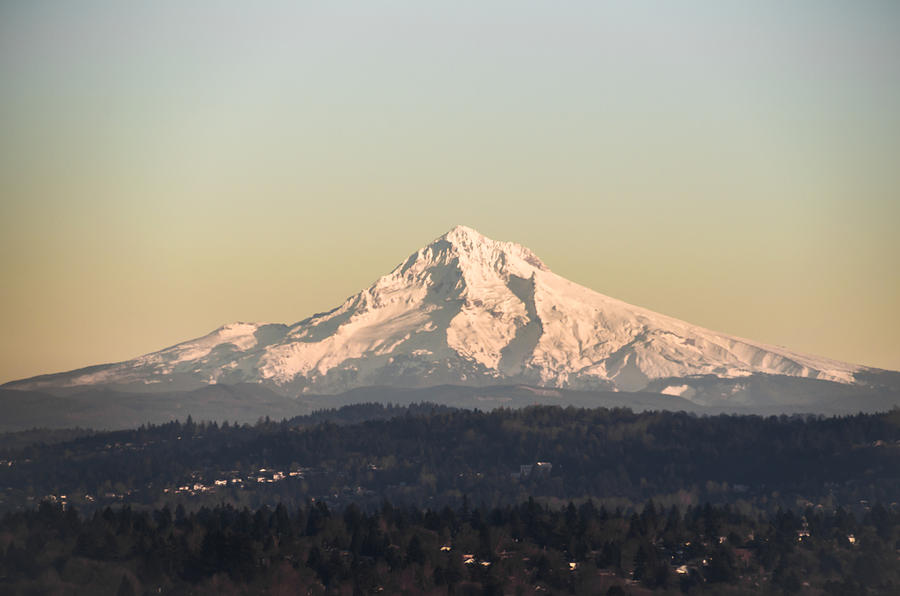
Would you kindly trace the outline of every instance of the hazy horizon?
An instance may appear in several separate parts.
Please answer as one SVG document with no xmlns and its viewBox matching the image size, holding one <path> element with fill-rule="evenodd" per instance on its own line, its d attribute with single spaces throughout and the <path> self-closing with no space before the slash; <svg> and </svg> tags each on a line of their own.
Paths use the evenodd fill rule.
<svg viewBox="0 0 900 596">
<path fill-rule="evenodd" d="M 164 2 L 131 6 L 109 1 L 4 4 L 0 9 L 0 276 L 0 382 L 127 359 L 199 336 L 233 321 L 295 322 L 338 305 L 457 223 L 531 248 L 551 270 L 591 289 L 707 328 L 842 361 L 900 370 L 900 238 L 895 229 L 900 219 L 900 69 L 900 4 L 888 2 L 694 2 L 571 3 L 565 12 L 543 3 L 438 6 L 396 1 L 380 5 L 265 3 L 245 8 L 229 2 Z"/>
</svg>

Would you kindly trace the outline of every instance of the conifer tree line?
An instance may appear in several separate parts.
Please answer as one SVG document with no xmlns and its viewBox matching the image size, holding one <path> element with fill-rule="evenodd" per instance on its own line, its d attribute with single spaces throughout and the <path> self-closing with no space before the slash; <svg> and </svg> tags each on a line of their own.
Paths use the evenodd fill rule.
<svg viewBox="0 0 900 596">
<path fill-rule="evenodd" d="M 485 412 L 458 410 L 426 404 L 404 407 L 361 404 L 288 420 L 242 424 L 183 421 L 113 432 L 36 430 L 0 438 L 0 594 L 608 594 L 682 593 L 703 594 L 900 594 L 900 411 L 837 417 L 783 416 L 697 416 L 683 413 L 544 407 Z"/>
<path fill-rule="evenodd" d="M 770 517 L 747 516 L 731 506 L 661 507 L 651 501 L 634 511 L 609 510 L 589 500 L 555 509 L 530 499 L 522 504 L 493 508 L 464 506 L 437 510 L 393 506 L 387 502 L 368 513 L 352 504 L 336 511 L 319 502 L 289 509 L 283 505 L 252 510 L 225 505 L 188 512 L 181 507 L 139 511 L 130 507 L 106 508 L 87 515 L 46 502 L 33 510 L 6 514 L 0 521 L 0 592 L 13 594 L 147 594 L 170 593 L 215 594 L 532 594 L 536 593 L 591 594 L 691 593 L 696 594 L 797 593 L 805 589 L 824 594 L 895 594 L 900 588 L 900 515 L 876 503 L 863 517 L 838 510 L 780 511 Z"/>
</svg>

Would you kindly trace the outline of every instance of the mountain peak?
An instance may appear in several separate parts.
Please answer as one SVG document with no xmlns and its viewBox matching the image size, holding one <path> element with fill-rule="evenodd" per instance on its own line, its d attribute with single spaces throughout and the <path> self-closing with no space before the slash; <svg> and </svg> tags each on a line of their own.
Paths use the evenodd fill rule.
<svg viewBox="0 0 900 596">
<path fill-rule="evenodd" d="M 443 246 L 449 245 L 456 256 L 460 258 L 460 265 L 471 265 L 476 261 L 494 268 L 513 269 L 521 275 L 523 269 L 537 269 L 543 271 L 549 271 L 545 264 L 529 249 L 517 243 L 493 240 L 470 227 L 462 225 L 457 225 L 431 243 L 425 250 L 439 250 Z"/>
<path fill-rule="evenodd" d="M 459 247 L 464 248 L 470 248 L 483 245 L 491 245 L 497 242 L 485 236 L 476 230 L 470 227 L 462 225 L 456 225 L 443 235 L 438 238 L 436 242 L 442 240 Z"/>
<path fill-rule="evenodd" d="M 468 239 L 474 241 L 479 241 L 490 240 L 473 228 L 463 225 L 456 225 L 441 237 L 449 240 Z"/>
<path fill-rule="evenodd" d="M 710 395 L 709 399 L 736 400 L 751 376 L 767 379 L 777 376 L 854 383 L 861 367 L 769 346 L 702 328 L 610 298 L 554 274 L 527 247 L 511 242 L 493 240 L 467 226 L 456 226 L 410 256 L 406 261 L 336 308 L 290 325 L 231 324 L 202 337 L 129 361 L 18 382 L 16 388 L 35 389 L 92 385 L 110 385 L 148 390 L 219 383 L 262 383 L 287 391 L 335 392 L 368 385 L 403 386 L 413 385 L 522 383 L 548 387 L 639 390 L 649 388 L 699 401 L 703 379 L 731 379 L 729 388 Z"/>
</svg>

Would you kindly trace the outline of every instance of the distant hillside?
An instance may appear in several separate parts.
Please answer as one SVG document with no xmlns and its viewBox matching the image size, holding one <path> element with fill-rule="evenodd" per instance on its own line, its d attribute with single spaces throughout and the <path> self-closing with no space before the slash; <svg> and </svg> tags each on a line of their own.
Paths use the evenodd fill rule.
<svg viewBox="0 0 900 596">
<path fill-rule="evenodd" d="M 448 407 L 489 410 L 500 407 L 517 408 L 534 405 L 551 405 L 585 407 L 629 408 L 635 411 L 680 411 L 712 415 L 721 413 L 766 414 L 814 413 L 827 415 L 887 411 L 900 404 L 900 395 L 890 390 L 805 379 L 757 376 L 752 379 L 732 380 L 712 378 L 694 379 L 694 383 L 712 385 L 717 392 L 734 391 L 737 384 L 754 392 L 759 397 L 760 405 L 747 406 L 740 403 L 703 406 L 678 396 L 651 392 L 583 391 L 514 385 L 476 387 L 449 385 L 421 388 L 365 387 L 334 395 L 302 394 L 296 397 L 286 396 L 258 384 L 212 385 L 187 392 L 134 393 L 101 388 L 71 390 L 62 395 L 39 392 L 0 389 L 0 407 L 4 413 L 0 421 L 0 432 L 25 430 L 33 428 L 88 428 L 103 430 L 131 428 L 148 423 L 158 424 L 191 417 L 197 421 L 254 422 L 261 418 L 279 420 L 354 404 L 374 403 L 404 405 L 426 402 Z M 788 390 L 799 402 L 791 404 L 779 403 L 782 390 Z"/>
<path fill-rule="evenodd" d="M 385 498 L 398 503 L 461 506 L 464 494 L 474 503 L 503 504 L 533 497 L 553 501 L 592 497 L 614 505 L 642 502 L 651 497 L 664 504 L 741 503 L 769 511 L 802 503 L 840 505 L 861 510 L 870 502 L 900 503 L 900 412 L 828 418 L 811 417 L 707 416 L 666 412 L 635 413 L 624 409 L 586 409 L 543 406 L 478 412 L 425 404 L 403 407 L 367 404 L 320 412 L 286 422 L 264 421 L 252 425 L 176 423 L 88 435 L 61 442 L 0 450 L 0 509 L 21 507 L 47 496 L 87 509 L 118 503 L 196 507 L 224 502 L 252 505 L 317 501 L 375 507 Z"/>
</svg>

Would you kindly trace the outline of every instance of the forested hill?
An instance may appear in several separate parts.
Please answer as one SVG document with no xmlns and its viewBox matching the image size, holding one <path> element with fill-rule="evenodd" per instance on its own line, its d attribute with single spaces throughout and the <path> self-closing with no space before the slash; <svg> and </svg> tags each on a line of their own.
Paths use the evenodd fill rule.
<svg viewBox="0 0 900 596">
<path fill-rule="evenodd" d="M 531 497 L 550 503 L 592 498 L 610 505 L 627 506 L 653 498 L 664 504 L 734 503 L 771 511 L 778 507 L 819 506 L 829 509 L 841 505 L 861 512 L 876 501 L 890 507 L 900 501 L 900 411 L 829 418 L 734 416 L 699 417 L 683 413 L 541 407 L 487 412 L 452 410 L 422 405 L 407 409 L 370 405 L 318 415 L 341 423 L 306 418 L 282 422 L 262 421 L 254 425 L 176 423 L 84 436 L 71 440 L 0 451 L 0 507 L 6 511 L 31 506 L 48 497 L 89 510 L 116 502 L 140 506 L 184 505 L 187 509 L 223 502 L 256 507 L 263 504 L 300 503 L 311 497 L 335 505 L 353 502 L 368 510 L 384 500 L 422 506 L 459 505 L 464 497 L 490 506 L 518 502 Z M 356 422 L 360 418 L 383 418 Z"/>
</svg>

